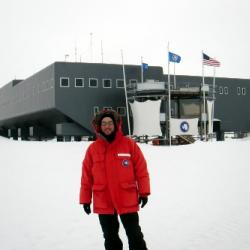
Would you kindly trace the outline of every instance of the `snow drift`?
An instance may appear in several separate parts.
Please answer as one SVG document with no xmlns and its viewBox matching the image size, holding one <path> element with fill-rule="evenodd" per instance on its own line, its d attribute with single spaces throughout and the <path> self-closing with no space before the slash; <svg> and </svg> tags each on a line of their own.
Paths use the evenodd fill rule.
<svg viewBox="0 0 250 250">
<path fill-rule="evenodd" d="M 139 144 L 147 160 L 151 178 L 152 194 L 149 199 L 149 203 L 140 211 L 141 224 L 149 250 L 250 250 L 250 170 L 249 157 L 250 141 L 231 140 L 224 142 L 198 142 L 192 145 L 167 147 L 161 147 Z M 0 248 L 4 250 L 65 250 L 74 249 L 99 250 L 104 249 L 102 235 L 97 216 L 92 214 L 89 216 L 85 215 L 82 208 L 78 203 L 81 169 L 81 162 L 89 142 L 79 142 L 59 143 L 54 141 L 48 142 L 32 142 L 12 141 L 0 137 L 0 198 L 1 202 L 0 211 Z M 124 243 L 124 249 L 128 249 L 124 231 L 121 225 L 121 237 Z"/>
</svg>

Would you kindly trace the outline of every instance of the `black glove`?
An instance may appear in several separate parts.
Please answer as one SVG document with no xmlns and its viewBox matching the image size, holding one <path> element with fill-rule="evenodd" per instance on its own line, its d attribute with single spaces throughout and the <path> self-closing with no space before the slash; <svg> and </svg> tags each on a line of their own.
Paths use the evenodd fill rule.
<svg viewBox="0 0 250 250">
<path fill-rule="evenodd" d="M 88 203 L 84 204 L 83 205 L 83 206 L 85 213 L 89 215 L 91 212 L 90 204 L 86 204 Z"/>
<path fill-rule="evenodd" d="M 148 201 L 148 197 L 146 196 L 144 197 L 139 197 L 139 204 L 141 204 L 141 208 L 142 208 L 146 205 Z"/>
</svg>

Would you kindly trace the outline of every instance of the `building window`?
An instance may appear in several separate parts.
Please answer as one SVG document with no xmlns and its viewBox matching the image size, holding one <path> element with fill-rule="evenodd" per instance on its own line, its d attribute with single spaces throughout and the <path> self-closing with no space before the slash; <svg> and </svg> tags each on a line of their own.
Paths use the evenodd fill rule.
<svg viewBox="0 0 250 250">
<path fill-rule="evenodd" d="M 98 79 L 94 78 L 90 78 L 89 81 L 89 87 L 92 88 L 98 88 Z"/>
<path fill-rule="evenodd" d="M 224 91 L 225 95 L 228 95 L 228 87 L 224 87 Z"/>
<path fill-rule="evenodd" d="M 103 88 L 112 88 L 112 83 L 111 79 L 104 79 L 102 80 L 103 84 Z"/>
<path fill-rule="evenodd" d="M 99 107 L 98 106 L 94 106 L 93 108 L 94 114 L 95 116 L 98 112 L 99 114 Z"/>
<path fill-rule="evenodd" d="M 116 82 L 116 88 L 124 88 L 124 80 L 122 79 L 117 79 Z"/>
<path fill-rule="evenodd" d="M 241 95 L 241 88 L 239 87 L 237 87 L 237 95 Z"/>
<path fill-rule="evenodd" d="M 75 87 L 84 87 L 84 79 L 82 78 L 75 78 Z"/>
<path fill-rule="evenodd" d="M 219 87 L 219 94 L 223 94 L 223 87 Z"/>
<path fill-rule="evenodd" d="M 60 87 L 70 87 L 69 80 L 69 78 L 67 77 L 61 77 L 60 80 Z"/>
<path fill-rule="evenodd" d="M 120 116 L 126 116 L 126 108 L 124 107 L 117 107 L 117 111 Z"/>
<path fill-rule="evenodd" d="M 242 88 L 242 95 L 246 95 L 246 88 Z"/>
</svg>

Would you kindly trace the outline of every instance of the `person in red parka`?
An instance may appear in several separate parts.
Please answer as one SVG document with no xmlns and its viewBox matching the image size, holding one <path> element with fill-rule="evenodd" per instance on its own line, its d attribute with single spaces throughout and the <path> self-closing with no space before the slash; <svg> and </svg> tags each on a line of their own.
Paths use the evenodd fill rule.
<svg viewBox="0 0 250 250">
<path fill-rule="evenodd" d="M 139 218 L 138 214 L 139 206 L 144 207 L 147 203 L 150 192 L 150 184 L 146 161 L 140 149 L 134 140 L 123 135 L 121 127 L 121 118 L 114 110 L 103 110 L 94 117 L 93 123 L 97 136 L 97 140 L 90 145 L 86 152 L 85 158 L 82 163 L 82 173 L 80 195 L 80 204 L 83 204 L 84 211 L 89 215 L 91 211 L 92 196 L 93 198 L 93 211 L 99 215 L 99 221 L 102 228 L 103 234 L 105 240 L 104 245 L 106 250 L 123 250 L 123 245 L 118 233 L 119 227 L 118 214 L 128 236 L 129 250 L 147 250 L 146 244 L 139 223 Z"/>
</svg>

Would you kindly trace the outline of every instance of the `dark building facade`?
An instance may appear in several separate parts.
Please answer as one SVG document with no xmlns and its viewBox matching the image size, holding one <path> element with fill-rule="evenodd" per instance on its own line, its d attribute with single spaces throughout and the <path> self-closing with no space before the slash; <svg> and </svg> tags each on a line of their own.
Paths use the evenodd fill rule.
<svg viewBox="0 0 250 250">
<path fill-rule="evenodd" d="M 89 136 L 93 135 L 91 121 L 94 114 L 99 111 L 105 108 L 111 108 L 120 113 L 123 118 L 124 131 L 127 131 L 126 114 L 126 105 L 124 91 L 124 85 L 122 65 L 93 63 L 83 63 L 55 62 L 39 72 L 24 80 L 14 80 L 4 86 L 0 89 L 0 133 L 5 136 L 16 138 L 21 137 L 24 139 L 32 138 L 37 139 L 73 136 L 79 139 L 83 136 Z M 221 121 L 221 131 L 246 132 L 250 132 L 250 79 L 216 78 L 215 99 L 215 117 Z M 202 109 L 201 98 L 187 98 L 184 96 L 173 100 L 173 106 L 172 115 L 181 118 L 195 117 L 199 116 Z M 138 65 L 125 65 L 126 83 L 128 89 L 141 81 L 141 67 Z M 202 78 L 195 76 L 182 76 L 176 76 L 176 87 L 188 89 L 201 86 Z M 151 66 L 144 73 L 144 80 L 154 80 L 154 82 L 167 82 L 167 76 L 163 74 L 163 67 Z M 206 78 L 205 83 L 209 85 L 209 91 L 206 98 L 212 98 L 213 92 L 213 78 Z M 191 104 L 194 103 L 193 110 L 187 112 L 186 106 Z M 173 76 L 171 76 L 171 84 L 173 81 Z M 165 112 L 165 108 L 160 112 Z"/>
<path fill-rule="evenodd" d="M 216 78 L 215 89 L 213 90 L 213 77 L 206 77 L 205 82 L 209 87 L 208 99 L 213 99 L 213 92 L 215 90 L 214 97 L 215 95 L 214 118 L 221 120 L 221 127 L 222 131 L 228 132 L 245 133 L 249 133 L 250 131 L 250 79 L 224 78 Z M 194 76 L 177 75 L 176 78 L 176 84 L 179 88 L 181 87 L 185 87 L 189 88 L 193 86 L 202 86 L 202 77 Z M 167 81 L 167 76 L 164 76 L 164 81 Z M 174 81 L 172 76 L 171 81 L 172 82 Z M 182 101 L 185 103 L 185 100 Z"/>
</svg>

